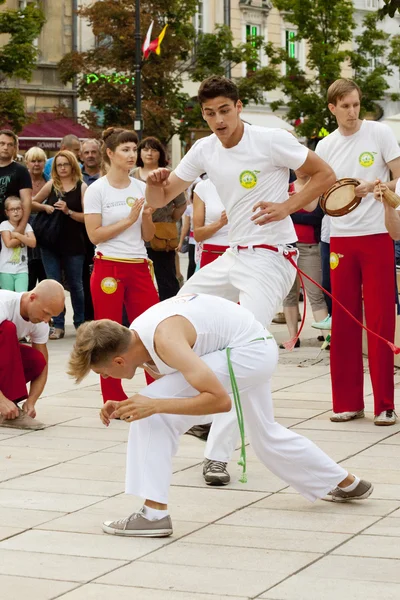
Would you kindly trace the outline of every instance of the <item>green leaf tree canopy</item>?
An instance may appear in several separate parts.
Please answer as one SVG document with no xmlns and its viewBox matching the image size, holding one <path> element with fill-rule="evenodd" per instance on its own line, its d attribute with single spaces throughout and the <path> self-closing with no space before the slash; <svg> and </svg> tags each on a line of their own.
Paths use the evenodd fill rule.
<svg viewBox="0 0 400 600">
<path fill-rule="evenodd" d="M 33 2 L 28 4 L 23 10 L 0 10 L 0 34 L 7 34 L 1 39 L 5 41 L 0 48 L 0 127 L 10 127 L 17 131 L 21 129 L 27 120 L 24 109 L 23 97 L 18 90 L 10 90 L 4 89 L 4 83 L 7 78 L 16 77 L 29 81 L 36 65 L 37 55 L 37 49 L 34 45 L 34 41 L 39 35 L 45 21 L 43 12 L 38 4 Z M 5 4 L 5 0 L 0 0 L 0 6 Z"/>
</svg>

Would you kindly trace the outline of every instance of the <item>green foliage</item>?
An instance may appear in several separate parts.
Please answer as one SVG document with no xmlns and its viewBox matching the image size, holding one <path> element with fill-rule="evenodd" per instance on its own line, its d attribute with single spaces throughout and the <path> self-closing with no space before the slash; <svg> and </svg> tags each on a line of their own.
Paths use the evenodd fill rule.
<svg viewBox="0 0 400 600">
<path fill-rule="evenodd" d="M 37 50 L 33 44 L 34 40 L 38 37 L 45 21 L 45 19 L 42 9 L 35 3 L 29 3 L 24 10 L 8 10 L 0 12 L 0 34 L 9 34 L 10 38 L 8 42 L 0 49 L 0 81 L 10 77 L 19 77 L 27 81 L 30 80 L 33 69 L 35 68 L 37 56 Z M 0 5 L 4 4 L 6 0 L 0 0 Z"/>
<path fill-rule="evenodd" d="M 330 132 L 336 128 L 336 121 L 327 107 L 326 96 L 329 86 L 337 79 L 341 77 L 342 67 L 349 66 L 354 70 L 354 78 L 363 91 L 362 110 L 377 113 L 382 110 L 376 102 L 384 98 L 388 86 L 385 77 L 392 73 L 391 65 L 398 65 L 400 61 L 400 43 L 397 36 L 391 37 L 377 27 L 378 13 L 368 13 L 364 19 L 362 33 L 355 38 L 356 50 L 348 49 L 356 26 L 353 17 L 353 3 L 347 0 L 274 0 L 274 5 L 280 10 L 285 12 L 285 20 L 295 26 L 296 32 L 295 40 L 306 40 L 308 54 L 306 62 L 307 73 L 301 69 L 297 60 L 290 58 L 285 51 L 276 51 L 273 47 L 269 50 L 276 60 L 286 61 L 286 73 L 281 80 L 281 88 L 288 99 L 286 105 L 288 109 L 287 120 L 294 121 L 302 117 L 303 121 L 297 128 L 298 133 L 309 138 L 317 137 L 322 127 Z M 283 100 L 272 104 L 273 111 L 285 105 Z"/>
<path fill-rule="evenodd" d="M 37 55 L 37 48 L 32 44 L 39 35 L 45 21 L 43 12 L 37 3 L 29 3 L 24 10 L 5 10 L 0 12 L 0 34 L 8 34 L 8 40 L 0 49 L 0 86 L 7 78 L 18 77 L 28 82 L 36 65 Z M 29 118 L 25 115 L 23 98 L 18 90 L 6 90 L 0 88 L 0 127 L 9 127 L 16 131 L 20 131 Z M 0 5 L 4 5 L 6 0 L 0 0 Z"/>
<path fill-rule="evenodd" d="M 384 0 L 384 7 L 383 7 L 378 11 L 380 19 L 382 19 L 387 15 L 393 18 L 395 15 L 396 11 L 400 12 L 400 0 Z"/>
<path fill-rule="evenodd" d="M 28 119 L 25 113 L 24 102 L 24 98 L 18 89 L 8 90 L 0 90 L 0 128 L 9 128 L 16 132 L 20 131 L 26 123 Z"/>
</svg>

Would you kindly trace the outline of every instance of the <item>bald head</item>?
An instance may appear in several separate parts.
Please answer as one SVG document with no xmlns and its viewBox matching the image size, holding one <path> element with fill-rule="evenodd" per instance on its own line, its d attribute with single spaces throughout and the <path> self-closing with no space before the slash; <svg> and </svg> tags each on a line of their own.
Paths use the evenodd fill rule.
<svg viewBox="0 0 400 600">
<path fill-rule="evenodd" d="M 63 311 L 65 302 L 65 294 L 63 286 L 55 280 L 48 279 L 42 281 L 30 292 L 25 293 L 21 300 L 21 316 L 29 319 L 32 323 L 49 322 L 51 318 L 58 315 Z"/>
</svg>

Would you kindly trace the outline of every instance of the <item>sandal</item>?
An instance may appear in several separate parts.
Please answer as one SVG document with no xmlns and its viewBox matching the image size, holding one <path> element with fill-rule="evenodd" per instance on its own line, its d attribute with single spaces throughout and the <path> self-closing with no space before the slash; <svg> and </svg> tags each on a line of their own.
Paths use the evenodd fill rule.
<svg viewBox="0 0 400 600">
<path fill-rule="evenodd" d="M 49 339 L 54 340 L 60 339 L 64 338 L 65 333 L 64 329 L 52 327 L 50 330 Z"/>
</svg>

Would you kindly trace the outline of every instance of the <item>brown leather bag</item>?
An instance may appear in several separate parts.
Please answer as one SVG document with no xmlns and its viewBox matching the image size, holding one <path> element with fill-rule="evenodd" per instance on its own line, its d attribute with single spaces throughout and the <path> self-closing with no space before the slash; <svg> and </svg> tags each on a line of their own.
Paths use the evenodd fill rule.
<svg viewBox="0 0 400 600">
<path fill-rule="evenodd" d="M 154 236 L 150 243 L 152 250 L 157 251 L 166 251 L 166 252 L 175 250 L 179 246 L 178 232 L 176 223 L 164 222 L 157 222 L 154 223 L 156 231 Z"/>
</svg>

